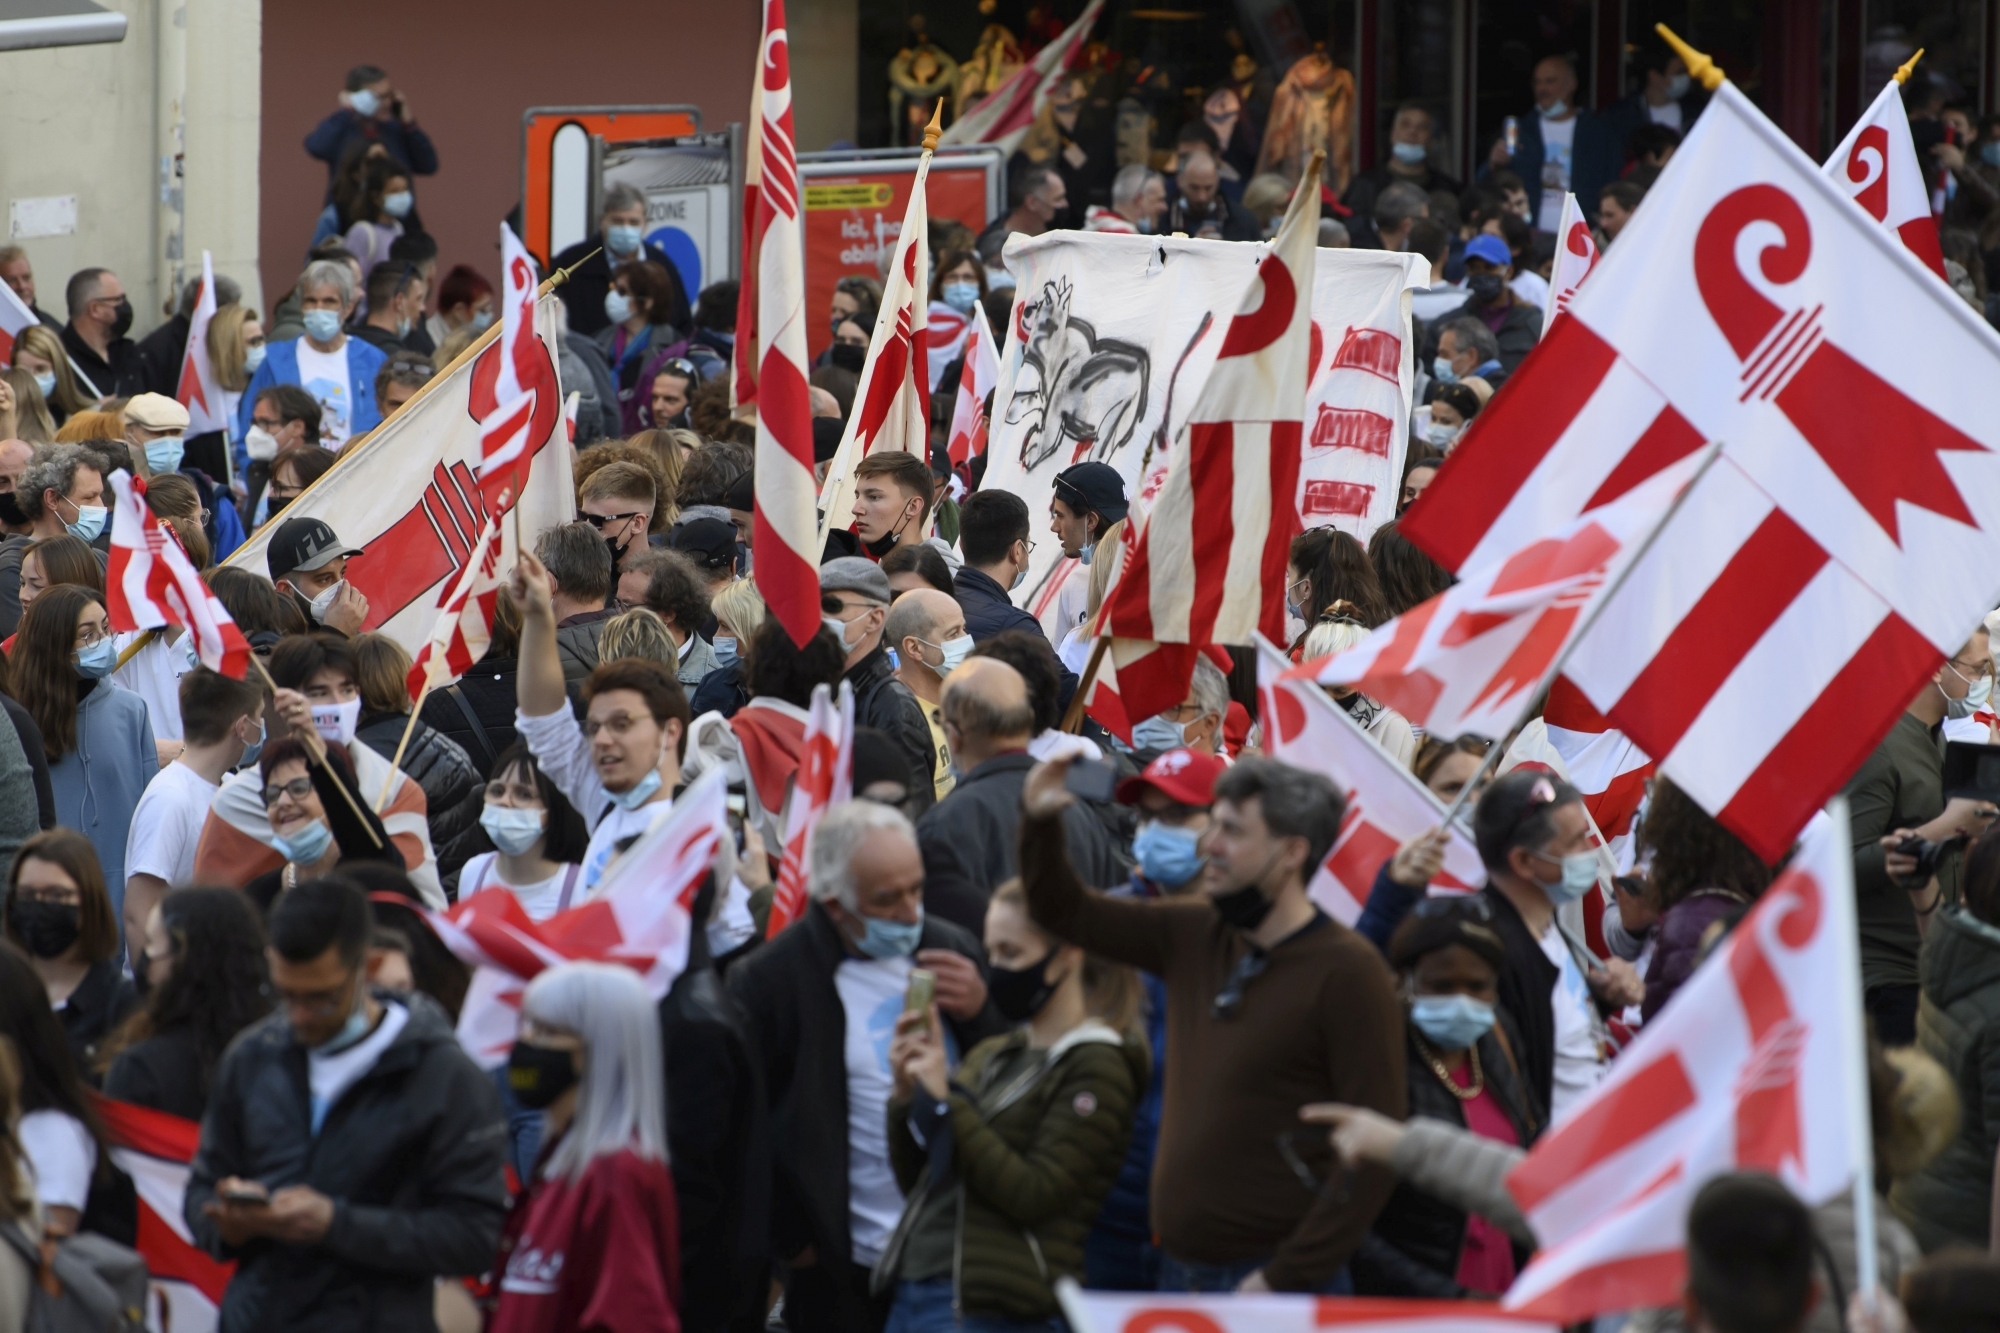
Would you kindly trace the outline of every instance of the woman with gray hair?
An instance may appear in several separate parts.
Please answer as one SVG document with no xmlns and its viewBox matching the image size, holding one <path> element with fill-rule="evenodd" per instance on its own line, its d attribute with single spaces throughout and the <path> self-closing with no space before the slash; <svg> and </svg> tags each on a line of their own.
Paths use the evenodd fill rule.
<svg viewBox="0 0 2000 1333">
<path fill-rule="evenodd" d="M 544 1113 L 543 1146 L 532 1177 L 515 1203 L 503 1230 L 497 1266 L 502 1271 L 488 1333 L 556 1333 L 591 1328 L 678 1333 L 680 1297 L 678 1210 L 668 1166 L 662 1055 L 656 1006 L 636 973 L 624 966 L 579 961 L 546 970 L 530 982 L 523 1001 L 520 1032 L 508 1061 L 509 1085 L 521 1105 Z"/>
<path fill-rule="evenodd" d="M 313 385 L 312 396 L 321 408 L 320 445 L 337 453 L 349 439 L 367 433 L 380 423 L 380 413 L 372 389 L 386 356 L 366 340 L 347 336 L 342 327 L 356 307 L 358 278 L 346 260 L 321 258 L 307 265 L 296 286 L 303 326 L 301 337 L 266 342 L 266 356 L 238 400 L 235 439 L 247 442 L 252 425 L 259 424 L 255 407 L 266 391 L 281 385 Z M 238 465 L 247 470 L 248 453 L 238 453 Z"/>
</svg>

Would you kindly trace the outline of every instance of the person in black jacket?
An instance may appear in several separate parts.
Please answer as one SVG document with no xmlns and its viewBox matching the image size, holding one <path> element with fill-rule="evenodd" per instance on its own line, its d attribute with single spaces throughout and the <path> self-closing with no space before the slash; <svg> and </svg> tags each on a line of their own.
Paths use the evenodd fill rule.
<svg viewBox="0 0 2000 1333">
<path fill-rule="evenodd" d="M 486 654 L 454 684 L 433 689 L 424 699 L 419 715 L 423 723 L 458 744 L 481 772 L 490 772 L 498 757 L 517 742 L 514 722 L 517 694 L 519 614 L 509 599 L 502 596 L 495 604 L 491 638 Z"/>
<path fill-rule="evenodd" d="M 1408 1114 L 1434 1119 L 1523 1148 L 1530 1146 L 1545 1117 L 1524 1088 L 1511 1019 L 1495 1008 L 1502 951 L 1489 904 L 1477 897 L 1432 898 L 1421 901 L 1391 939 L 1388 959 L 1398 971 L 1407 1012 Z M 1356 1294 L 1447 1299 L 1495 1295 L 1508 1287 L 1521 1259 L 1502 1229 L 1405 1184 L 1398 1186 L 1351 1262 Z"/>
<path fill-rule="evenodd" d="M 727 975 L 729 995 L 740 1007 L 771 1117 L 775 1170 L 771 1203 L 773 1257 L 787 1265 L 784 1322 L 796 1333 L 877 1333 L 886 1318 L 888 1301 L 869 1296 L 869 1267 L 881 1256 L 903 1206 L 887 1155 L 886 1108 L 893 1081 L 886 1054 L 896 1018 L 902 1013 L 912 963 L 935 974 L 935 1000 L 961 1051 L 1008 1028 L 987 997 L 984 954 L 975 935 L 923 911 L 924 870 L 911 825 L 896 809 L 864 800 L 831 806 L 817 827 L 809 851 L 808 888 L 812 900 L 803 918 L 736 963 Z"/>
<path fill-rule="evenodd" d="M 139 1003 L 133 983 L 124 976 L 119 957 L 119 927 L 96 852 L 88 839 L 71 829 L 60 827 L 33 835 L 22 844 L 9 869 L 4 916 L 4 937 L 28 955 L 68 1038 L 77 1071 L 95 1082 L 99 1046 Z"/>
<path fill-rule="evenodd" d="M 606 188 L 599 231 L 555 256 L 554 268 L 575 270 L 556 290 L 566 306 L 570 333 L 589 337 L 612 325 L 604 304 L 615 270 L 627 264 L 651 261 L 662 266 L 675 276 L 672 306 L 655 321 L 681 331 L 690 327 L 690 312 L 677 267 L 662 249 L 642 239 L 646 218 L 646 198 L 634 185 L 620 182 Z"/>
<path fill-rule="evenodd" d="M 132 955 L 134 978 L 145 992 L 145 1004 L 107 1040 L 106 1096 L 195 1121 L 205 1114 L 214 1073 L 226 1047 L 238 1033 L 271 1012 L 264 932 L 256 911 L 243 894 L 231 889 L 195 887 L 170 891 L 150 913 L 143 948 Z"/>
<path fill-rule="evenodd" d="M 458 872 L 467 858 L 485 845 L 461 840 L 477 824 L 484 809 L 484 770 L 477 768 L 463 747 L 419 718 L 412 724 L 407 682 L 412 660 L 402 646 L 384 634 L 370 632 L 352 640 L 355 675 L 363 706 L 356 728 L 356 740 L 394 764 L 421 787 L 426 797 L 428 826 L 446 896 L 455 898 Z"/>
<path fill-rule="evenodd" d="M 288 891 L 270 916 L 272 990 L 282 1008 L 243 1033 L 222 1059 L 185 1196 L 184 1217 L 200 1247 L 238 1265 L 217 1317 L 220 1330 L 433 1330 L 435 1280 L 484 1272 L 493 1262 L 506 1204 L 503 1164 L 505 1130 L 492 1082 L 461 1049 L 443 1012 L 426 997 L 371 990 L 364 961 L 374 926 L 369 901 L 358 885 L 319 878 Z"/>
<path fill-rule="evenodd" d="M 846 652 L 844 679 L 854 687 L 854 723 L 885 732 L 900 746 L 920 780 L 911 792 L 912 808 L 920 814 L 932 804 L 935 756 L 922 706 L 908 686 L 898 679 L 889 661 L 883 632 L 892 595 L 886 576 L 872 559 L 846 555 L 824 563 L 819 569 L 823 613 L 828 629 L 840 635 Z"/>
</svg>

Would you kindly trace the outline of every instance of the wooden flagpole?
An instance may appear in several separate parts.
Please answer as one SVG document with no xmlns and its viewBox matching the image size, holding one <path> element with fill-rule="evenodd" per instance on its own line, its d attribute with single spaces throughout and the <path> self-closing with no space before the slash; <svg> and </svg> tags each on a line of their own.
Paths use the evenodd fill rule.
<svg viewBox="0 0 2000 1333">
<path fill-rule="evenodd" d="M 386 804 L 398 770 L 412 736 L 423 703 L 432 689 L 432 675 L 427 671 L 424 685 L 417 699 L 413 703 L 400 739 L 391 761 L 391 770 L 386 778 L 374 807 L 378 815 Z"/>
<path fill-rule="evenodd" d="M 1096 639 L 1089 659 L 1061 724 L 1061 731 L 1073 734 L 1079 731 L 1088 697 L 1110 643 L 1110 636 L 1104 635 Z"/>
</svg>

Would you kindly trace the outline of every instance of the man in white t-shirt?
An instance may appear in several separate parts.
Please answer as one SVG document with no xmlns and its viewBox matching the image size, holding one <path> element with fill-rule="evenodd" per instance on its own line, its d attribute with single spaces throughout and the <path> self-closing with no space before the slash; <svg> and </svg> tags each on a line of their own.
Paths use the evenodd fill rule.
<svg viewBox="0 0 2000 1333">
<path fill-rule="evenodd" d="M 887 1057 L 915 965 L 935 975 L 935 1004 L 948 1040 L 961 1051 L 1007 1027 L 987 1000 L 983 951 L 967 930 L 923 913 L 924 867 L 911 823 L 894 807 L 858 800 L 831 807 L 815 830 L 807 870 L 811 902 L 803 918 L 737 963 L 726 976 L 768 1094 L 775 1151 L 774 1246 L 788 1270 L 785 1311 L 791 1329 L 811 1331 L 881 1327 L 888 1300 L 871 1297 L 868 1274 L 887 1246 L 904 1204 L 888 1159 L 886 1107 L 895 1080 Z"/>
<path fill-rule="evenodd" d="M 131 820 L 125 858 L 126 878 L 122 926 L 132 949 L 145 938 L 147 917 L 168 888 L 190 881 L 201 830 L 224 775 L 241 766 L 255 763 L 264 738 L 262 691 L 253 685 L 198 666 L 181 677 L 178 689 L 185 747 L 177 759 L 160 769 L 142 793 Z"/>
<path fill-rule="evenodd" d="M 1500 982 L 1500 1002 L 1512 1015 L 1523 1039 L 1520 1057 L 1525 1080 L 1550 1113 L 1550 1124 L 1560 1121 L 1601 1079 L 1609 1059 L 1603 1015 L 1643 999 L 1643 985 L 1630 964 L 1621 960 L 1600 961 L 1557 918 L 1559 909 L 1597 890 L 1599 861 L 1580 793 L 1552 772 L 1521 768 L 1497 778 L 1480 797 L 1474 816 L 1475 838 L 1489 877 L 1483 893 L 1506 955 Z"/>
</svg>

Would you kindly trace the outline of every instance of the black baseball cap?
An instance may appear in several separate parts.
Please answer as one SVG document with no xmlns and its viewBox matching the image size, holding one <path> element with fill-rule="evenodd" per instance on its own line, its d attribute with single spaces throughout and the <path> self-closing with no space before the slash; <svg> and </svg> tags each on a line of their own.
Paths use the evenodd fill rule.
<svg viewBox="0 0 2000 1333">
<path fill-rule="evenodd" d="M 316 518 L 292 517 L 282 523 L 267 546 L 267 566 L 274 581 L 293 572 L 312 572 L 320 569 L 337 557 L 362 555 L 363 550 L 343 544 L 330 526 Z"/>
<path fill-rule="evenodd" d="M 1054 495 L 1077 513 L 1097 512 L 1107 524 L 1124 519 L 1129 510 L 1124 481 L 1116 469 L 1107 464 L 1093 461 L 1077 464 L 1060 472 L 1054 480 Z"/>
<path fill-rule="evenodd" d="M 708 568 L 721 568 L 734 566 L 737 556 L 737 531 L 734 524 L 717 519 L 697 518 L 678 524 L 669 535 L 669 544 Z"/>
</svg>

